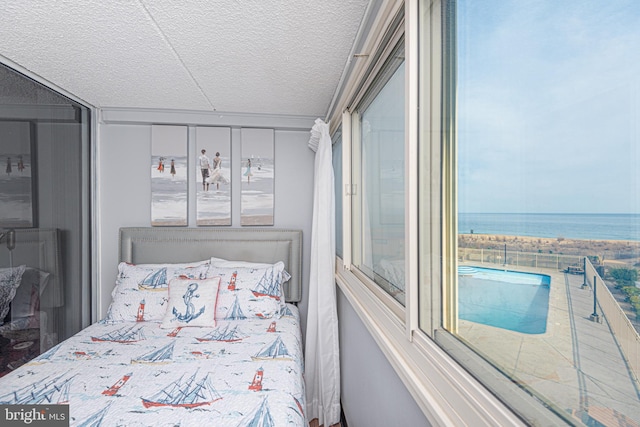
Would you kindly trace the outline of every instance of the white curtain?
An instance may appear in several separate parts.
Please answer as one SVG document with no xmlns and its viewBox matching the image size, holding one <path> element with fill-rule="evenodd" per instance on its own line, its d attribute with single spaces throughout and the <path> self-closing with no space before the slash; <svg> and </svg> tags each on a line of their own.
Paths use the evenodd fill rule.
<svg viewBox="0 0 640 427">
<path fill-rule="evenodd" d="M 332 145 L 329 133 L 329 125 L 317 118 L 312 129 L 309 146 L 315 153 L 314 199 L 311 242 L 309 291 L 305 354 L 305 373 L 308 420 L 318 418 L 319 424 L 328 427 L 340 421 L 340 373 L 336 293 L 335 276 L 335 244 L 334 179 L 332 163 Z"/>
</svg>

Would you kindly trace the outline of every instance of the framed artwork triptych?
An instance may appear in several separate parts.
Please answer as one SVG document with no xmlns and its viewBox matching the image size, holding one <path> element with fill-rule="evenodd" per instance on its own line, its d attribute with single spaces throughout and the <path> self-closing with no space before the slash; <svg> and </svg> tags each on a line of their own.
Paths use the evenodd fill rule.
<svg viewBox="0 0 640 427">
<path fill-rule="evenodd" d="M 240 160 L 232 158 L 231 128 L 199 126 L 195 128 L 195 144 L 190 146 L 193 151 L 189 155 L 189 126 L 153 125 L 152 131 L 150 172 L 151 176 L 151 226 L 188 226 L 189 194 L 195 194 L 195 217 L 197 226 L 232 226 L 232 184 L 235 166 L 235 176 L 240 176 L 240 226 L 274 226 L 274 188 L 275 180 L 274 129 L 241 128 Z"/>
</svg>

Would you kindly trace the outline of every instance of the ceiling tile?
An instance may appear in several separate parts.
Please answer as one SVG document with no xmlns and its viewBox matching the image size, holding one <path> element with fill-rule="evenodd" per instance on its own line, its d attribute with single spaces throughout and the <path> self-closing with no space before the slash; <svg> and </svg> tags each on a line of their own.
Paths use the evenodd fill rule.
<svg viewBox="0 0 640 427">
<path fill-rule="evenodd" d="M 77 3 L 52 0 L 30 3 L 28 8 L 19 0 L 5 0 L 0 18 L 0 54 L 91 104 L 100 107 L 128 107 L 159 108 L 321 116 L 326 114 L 368 2 L 364 0 L 331 0 L 314 2 L 267 0 L 240 1 L 218 0 L 186 0 L 94 1 Z"/>
</svg>

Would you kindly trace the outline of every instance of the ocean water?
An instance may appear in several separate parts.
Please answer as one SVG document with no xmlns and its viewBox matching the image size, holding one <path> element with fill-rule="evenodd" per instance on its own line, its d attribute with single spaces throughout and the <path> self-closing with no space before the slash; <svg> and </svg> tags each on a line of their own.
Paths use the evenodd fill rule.
<svg viewBox="0 0 640 427">
<path fill-rule="evenodd" d="M 150 168 L 151 178 L 151 205 L 152 225 L 187 225 L 187 156 L 165 156 L 165 167 L 164 172 L 157 171 L 159 156 L 152 156 Z M 170 174 L 170 160 L 174 158 L 176 172 L 175 176 Z"/>
<path fill-rule="evenodd" d="M 561 214 L 521 213 L 458 213 L 458 230 L 460 234 L 492 234 L 526 236 L 553 238 L 561 237 L 579 239 L 610 240 L 623 240 L 640 241 L 640 214 Z"/>
</svg>

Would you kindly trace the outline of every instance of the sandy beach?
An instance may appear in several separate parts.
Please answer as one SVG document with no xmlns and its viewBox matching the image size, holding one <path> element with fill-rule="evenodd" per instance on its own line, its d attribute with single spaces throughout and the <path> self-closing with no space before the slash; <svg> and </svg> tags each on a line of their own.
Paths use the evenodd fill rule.
<svg viewBox="0 0 640 427">
<path fill-rule="evenodd" d="M 269 226 L 274 224 L 273 215 L 242 215 L 241 218 L 241 226 Z"/>
<path fill-rule="evenodd" d="M 522 236 L 492 235 L 486 234 L 458 234 L 458 245 L 462 248 L 493 249 L 504 249 L 506 244 L 507 251 L 513 251 L 567 255 L 597 256 L 606 263 L 634 265 L 640 260 L 640 242 L 619 240 L 591 240 L 560 238 L 546 238 Z"/>
</svg>

